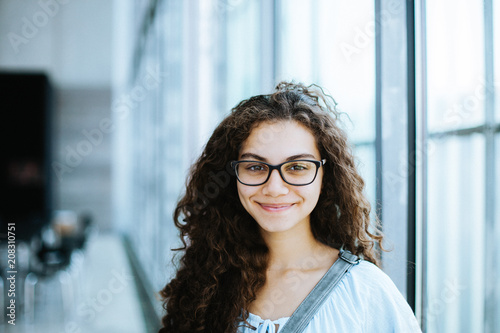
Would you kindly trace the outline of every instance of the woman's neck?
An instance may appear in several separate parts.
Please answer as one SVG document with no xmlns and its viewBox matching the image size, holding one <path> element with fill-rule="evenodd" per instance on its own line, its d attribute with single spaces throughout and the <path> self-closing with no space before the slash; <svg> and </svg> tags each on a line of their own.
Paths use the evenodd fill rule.
<svg viewBox="0 0 500 333">
<path fill-rule="evenodd" d="M 314 269 L 326 265 L 331 265 L 338 255 L 338 250 L 332 248 L 325 245 L 314 238 L 309 223 L 301 225 L 302 227 L 284 232 L 274 233 L 263 232 L 263 237 L 269 249 L 270 256 L 269 259 L 268 270 L 301 270 Z"/>
</svg>

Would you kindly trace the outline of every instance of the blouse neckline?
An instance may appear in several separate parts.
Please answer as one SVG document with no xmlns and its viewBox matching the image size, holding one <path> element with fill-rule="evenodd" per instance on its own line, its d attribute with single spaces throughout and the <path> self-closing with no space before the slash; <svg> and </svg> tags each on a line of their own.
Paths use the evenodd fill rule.
<svg viewBox="0 0 500 333">
<path fill-rule="evenodd" d="M 259 324 L 265 321 L 266 320 L 257 315 L 252 313 L 248 312 L 249 316 L 249 320 L 250 320 L 256 323 L 260 323 Z M 291 317 L 282 317 L 275 320 L 270 320 L 275 324 L 279 324 L 280 326 L 280 327 L 286 323 L 286 321 Z"/>
</svg>

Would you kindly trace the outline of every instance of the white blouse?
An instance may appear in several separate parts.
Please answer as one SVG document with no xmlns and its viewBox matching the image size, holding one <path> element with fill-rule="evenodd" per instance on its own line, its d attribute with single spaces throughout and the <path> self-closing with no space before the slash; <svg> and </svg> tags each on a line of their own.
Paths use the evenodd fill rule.
<svg viewBox="0 0 500 333">
<path fill-rule="evenodd" d="M 345 275 L 331 293 L 329 298 L 323 303 L 306 328 L 303 333 L 311 333 L 378 332 L 383 333 L 402 332 L 406 333 L 421 332 L 419 325 L 410 307 L 390 278 L 374 264 L 363 260 L 357 265 L 353 266 L 349 272 Z M 263 319 L 256 315 L 250 313 L 247 320 L 256 330 L 248 327 L 240 326 L 238 333 L 279 333 L 281 328 L 285 324 L 289 317 L 281 318 L 273 321 Z"/>
</svg>

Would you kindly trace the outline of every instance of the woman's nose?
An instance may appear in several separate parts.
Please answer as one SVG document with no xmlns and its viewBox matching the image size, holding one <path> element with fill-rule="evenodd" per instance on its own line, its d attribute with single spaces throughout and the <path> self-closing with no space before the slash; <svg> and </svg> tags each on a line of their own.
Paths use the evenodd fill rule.
<svg viewBox="0 0 500 333">
<path fill-rule="evenodd" d="M 282 178 L 278 170 L 273 170 L 268 180 L 264 185 L 263 190 L 263 194 L 274 196 L 284 195 L 288 193 L 289 191 L 288 187 L 286 186 L 288 185 Z"/>
</svg>

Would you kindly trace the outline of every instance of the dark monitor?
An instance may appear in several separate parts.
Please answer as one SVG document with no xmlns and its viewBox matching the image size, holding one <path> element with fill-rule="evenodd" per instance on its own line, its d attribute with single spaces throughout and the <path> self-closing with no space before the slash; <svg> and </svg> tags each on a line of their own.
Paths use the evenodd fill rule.
<svg viewBox="0 0 500 333">
<path fill-rule="evenodd" d="M 52 89 L 48 78 L 45 74 L 35 73 L 0 73 L 0 200 L 0 221 L 2 225 L 2 233 L 6 233 L 6 224 L 16 222 L 16 239 L 29 238 L 48 222 L 52 206 L 52 199 L 50 167 L 51 151 L 50 147 L 52 98 Z"/>
</svg>

